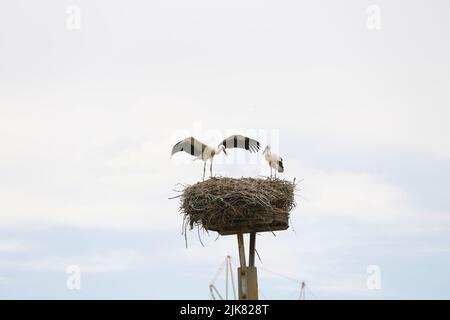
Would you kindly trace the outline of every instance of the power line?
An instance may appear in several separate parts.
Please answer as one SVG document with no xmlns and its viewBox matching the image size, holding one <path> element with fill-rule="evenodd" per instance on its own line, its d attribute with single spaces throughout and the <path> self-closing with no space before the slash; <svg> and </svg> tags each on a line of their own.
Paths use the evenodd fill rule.
<svg viewBox="0 0 450 320">
<path fill-rule="evenodd" d="M 291 281 L 296 283 L 298 283 L 296 284 L 304 282 L 300 280 L 291 276 L 286 275 L 278 272 L 273 271 L 261 266 L 258 267 L 258 268 L 266 272 L 273 274 Z M 313 292 L 310 287 L 310 286 L 305 284 L 305 288 L 307 291 L 315 300 L 319 300 L 319 299 Z M 231 263 L 235 266 L 237 267 L 238 266 L 235 261 L 237 261 L 237 259 L 235 257 L 231 257 Z M 292 293 L 289 297 L 292 295 L 293 295 Z"/>
</svg>

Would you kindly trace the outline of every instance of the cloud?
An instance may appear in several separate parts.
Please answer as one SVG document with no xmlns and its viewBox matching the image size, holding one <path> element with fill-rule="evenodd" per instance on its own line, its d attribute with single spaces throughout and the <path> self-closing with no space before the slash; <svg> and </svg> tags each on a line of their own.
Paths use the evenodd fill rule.
<svg viewBox="0 0 450 320">
<path fill-rule="evenodd" d="M 6 277 L 0 276 L 0 284 L 10 284 L 13 280 L 12 278 L 8 277 Z"/>
<path fill-rule="evenodd" d="M 306 201 L 302 202 L 303 209 L 310 214 L 329 214 L 352 218 L 365 221 L 378 220 L 389 220 L 395 217 L 413 214 L 413 210 L 408 205 L 407 192 L 397 186 L 387 182 L 383 178 L 364 173 L 340 172 L 322 172 L 316 170 L 312 172 L 305 172 L 305 179 L 302 184 L 302 188 Z"/>
<path fill-rule="evenodd" d="M 40 271 L 65 272 L 66 268 L 71 265 L 80 266 L 81 272 L 92 273 L 107 273 L 137 270 L 144 268 L 149 268 L 154 260 L 149 256 L 133 250 L 123 250 L 119 251 L 111 251 L 87 255 L 73 256 L 62 255 L 39 258 L 11 259 L 3 259 L 0 263 L 0 268 L 5 269 L 23 270 L 28 272 L 35 271 Z"/>
<path fill-rule="evenodd" d="M 26 252 L 31 250 L 35 248 L 32 245 L 24 243 L 23 241 L 13 240 L 1 240 L 0 238 L 0 253 L 9 253 Z"/>
</svg>

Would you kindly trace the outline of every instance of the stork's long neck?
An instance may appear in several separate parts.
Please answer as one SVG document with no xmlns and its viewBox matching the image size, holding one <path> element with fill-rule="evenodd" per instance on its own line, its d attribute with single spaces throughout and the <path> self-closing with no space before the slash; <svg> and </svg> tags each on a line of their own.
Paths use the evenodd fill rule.
<svg viewBox="0 0 450 320">
<path fill-rule="evenodd" d="M 267 161 L 269 159 L 271 155 L 271 151 L 270 148 L 266 148 L 264 151 L 264 155 Z"/>
</svg>

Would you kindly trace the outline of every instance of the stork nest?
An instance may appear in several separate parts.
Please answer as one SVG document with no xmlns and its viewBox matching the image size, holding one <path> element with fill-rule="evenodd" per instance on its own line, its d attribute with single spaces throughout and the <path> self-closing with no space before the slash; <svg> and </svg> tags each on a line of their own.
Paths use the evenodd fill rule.
<svg viewBox="0 0 450 320">
<path fill-rule="evenodd" d="M 181 200 L 180 211 L 184 216 L 184 229 L 192 229 L 196 226 L 209 230 L 218 232 L 222 235 L 241 233 L 283 230 L 289 228 L 289 213 L 295 206 L 294 192 L 296 187 L 295 178 L 293 182 L 274 178 L 221 178 L 213 178 L 185 187 L 180 196 Z"/>
</svg>

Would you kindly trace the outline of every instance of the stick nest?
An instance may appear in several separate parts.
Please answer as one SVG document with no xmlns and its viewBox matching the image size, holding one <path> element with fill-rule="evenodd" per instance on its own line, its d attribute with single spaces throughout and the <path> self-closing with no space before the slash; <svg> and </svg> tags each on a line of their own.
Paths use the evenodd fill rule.
<svg viewBox="0 0 450 320">
<path fill-rule="evenodd" d="M 295 206 L 294 192 L 296 187 L 295 178 L 293 182 L 279 179 L 253 178 L 213 178 L 185 187 L 180 196 L 181 200 L 180 211 L 184 216 L 185 230 L 189 225 L 190 229 L 198 226 L 207 230 L 216 231 L 223 235 L 239 233 L 285 230 L 289 227 L 289 213 Z"/>
</svg>

